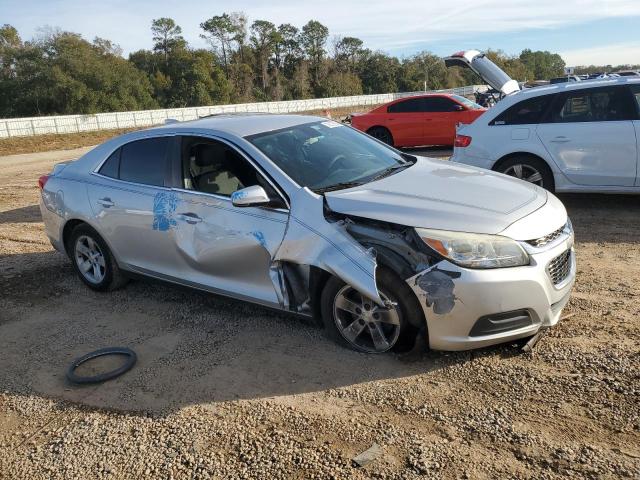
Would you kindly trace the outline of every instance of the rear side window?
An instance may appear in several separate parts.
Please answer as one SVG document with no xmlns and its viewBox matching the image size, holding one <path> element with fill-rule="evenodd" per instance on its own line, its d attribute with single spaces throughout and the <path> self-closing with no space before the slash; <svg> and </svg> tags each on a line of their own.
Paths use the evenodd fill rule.
<svg viewBox="0 0 640 480">
<path fill-rule="evenodd" d="M 167 152 L 169 139 L 166 137 L 140 140 L 132 142 L 121 147 L 119 178 L 126 181 L 157 186 L 164 186 L 164 182 L 168 165 L 167 166 L 168 157 Z"/>
<path fill-rule="evenodd" d="M 118 149 L 114 152 L 113 152 L 103 164 L 99 171 L 100 174 L 109 177 L 118 179 L 119 173 L 120 157 L 121 149 Z"/>
<path fill-rule="evenodd" d="M 608 87 L 593 89 L 583 89 L 560 96 L 554 105 L 550 118 L 550 122 L 557 123 L 594 122 L 633 120 L 636 116 L 635 106 L 625 87 Z"/>
<path fill-rule="evenodd" d="M 447 98 L 443 97 L 426 97 L 422 99 L 423 101 L 423 112 L 451 112 L 456 111 L 456 107 L 457 103 Z"/>
<path fill-rule="evenodd" d="M 553 95 L 544 95 L 522 101 L 510 107 L 495 118 L 490 125 L 512 125 L 535 124 L 540 123 L 551 102 Z"/>
<path fill-rule="evenodd" d="M 389 114 L 390 113 L 406 113 L 419 112 L 423 111 L 422 100 L 423 99 L 417 98 L 402 101 L 389 106 L 387 110 Z"/>
<path fill-rule="evenodd" d="M 631 91 L 634 96 L 636 104 L 637 111 L 638 117 L 635 118 L 640 118 L 640 84 L 635 84 L 637 85 L 631 85 L 630 87 Z"/>
</svg>

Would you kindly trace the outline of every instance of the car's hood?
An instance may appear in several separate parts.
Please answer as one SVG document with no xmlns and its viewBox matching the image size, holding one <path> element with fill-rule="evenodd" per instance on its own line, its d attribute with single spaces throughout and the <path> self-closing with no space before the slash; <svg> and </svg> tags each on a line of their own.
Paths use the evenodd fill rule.
<svg viewBox="0 0 640 480">
<path fill-rule="evenodd" d="M 496 90 L 506 95 L 513 93 L 520 90 L 519 83 L 511 78 L 484 54 L 476 50 L 469 50 L 456 53 L 451 56 L 444 59 L 446 67 L 452 67 L 456 66 L 465 68 L 469 68 L 479 75 L 485 82 Z"/>
<path fill-rule="evenodd" d="M 328 207 L 335 212 L 408 226 L 477 233 L 498 234 L 518 220 L 542 207 L 547 202 L 547 192 L 531 184 L 494 172 L 451 162 L 424 158 L 419 158 L 416 164 L 391 176 L 353 188 L 324 193 Z"/>
</svg>

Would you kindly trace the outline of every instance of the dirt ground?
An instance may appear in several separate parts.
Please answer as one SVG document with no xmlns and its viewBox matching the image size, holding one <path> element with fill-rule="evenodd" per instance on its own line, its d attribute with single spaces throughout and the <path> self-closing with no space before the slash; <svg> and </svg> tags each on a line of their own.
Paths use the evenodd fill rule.
<svg viewBox="0 0 640 480">
<path fill-rule="evenodd" d="M 548 333 L 530 355 L 510 345 L 462 353 L 428 352 L 416 359 L 358 354 L 332 344 L 318 328 L 291 316 L 210 295 L 138 281 L 117 292 L 101 294 L 90 291 L 74 276 L 68 259 L 53 251 L 43 233 L 38 207 L 37 177 L 58 161 L 79 155 L 76 151 L 0 158 L 0 478 L 48 479 L 129 478 L 195 479 L 200 478 L 336 478 L 442 478 L 524 478 L 640 478 L 640 196 L 562 196 L 577 231 L 578 280 L 566 313 L 571 315 Z M 90 350 L 113 345 L 132 347 L 138 354 L 138 364 L 121 378 L 91 387 L 72 386 L 65 379 L 65 371 L 72 359 Z M 356 467 L 351 458 L 376 443 L 383 453 L 366 467 Z"/>
</svg>

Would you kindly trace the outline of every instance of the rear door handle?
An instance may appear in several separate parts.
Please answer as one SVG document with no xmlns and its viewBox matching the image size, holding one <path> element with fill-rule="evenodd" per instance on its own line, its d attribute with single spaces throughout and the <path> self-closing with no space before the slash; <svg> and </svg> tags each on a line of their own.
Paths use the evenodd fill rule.
<svg viewBox="0 0 640 480">
<path fill-rule="evenodd" d="M 570 139 L 564 136 L 558 136 L 551 139 L 551 142 L 556 143 L 565 143 L 570 141 Z"/>
<path fill-rule="evenodd" d="M 114 203 L 110 198 L 106 197 L 107 198 L 102 198 L 98 200 L 97 199 L 97 203 L 101 205 L 106 208 L 109 208 L 115 205 Z"/>
<path fill-rule="evenodd" d="M 199 223 L 203 221 L 203 219 L 197 215 L 193 213 L 190 212 L 188 213 L 179 214 L 178 217 L 181 221 L 184 221 L 190 224 L 195 224 Z"/>
</svg>

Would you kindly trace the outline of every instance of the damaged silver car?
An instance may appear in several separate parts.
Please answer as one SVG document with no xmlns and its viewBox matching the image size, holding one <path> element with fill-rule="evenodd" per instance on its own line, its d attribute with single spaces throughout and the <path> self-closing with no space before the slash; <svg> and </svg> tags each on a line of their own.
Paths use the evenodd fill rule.
<svg viewBox="0 0 640 480">
<path fill-rule="evenodd" d="M 41 178 L 41 210 L 47 234 L 55 248 L 69 256 L 81 280 L 93 290 L 106 291 L 122 286 L 133 273 L 236 298 L 315 318 L 335 340 L 359 351 L 377 353 L 412 344 L 418 336 L 426 336 L 431 349 L 462 350 L 530 337 L 557 322 L 568 300 L 575 276 L 572 227 L 562 204 L 553 195 L 536 186 L 486 170 L 404 154 L 350 127 L 310 115 L 220 115 L 127 134 L 103 143 L 75 162 L 57 166 L 51 174 Z"/>
</svg>

